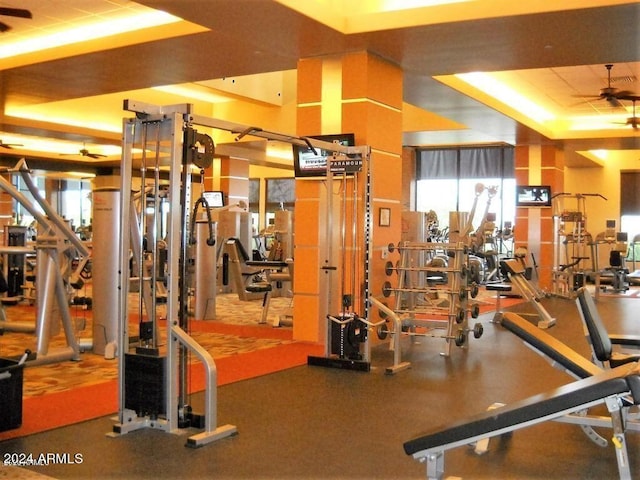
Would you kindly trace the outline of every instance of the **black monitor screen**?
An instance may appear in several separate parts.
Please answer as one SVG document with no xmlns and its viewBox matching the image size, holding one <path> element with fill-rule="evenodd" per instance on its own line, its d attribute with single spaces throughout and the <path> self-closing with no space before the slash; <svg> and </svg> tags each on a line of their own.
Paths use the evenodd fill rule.
<svg viewBox="0 0 640 480">
<path fill-rule="evenodd" d="M 202 194 L 207 203 L 210 208 L 218 208 L 224 206 L 224 196 L 222 191 L 207 191 Z"/>
<path fill-rule="evenodd" d="M 550 186 L 542 185 L 528 185 L 524 186 L 516 186 L 516 206 L 521 207 L 551 207 L 551 191 Z"/>
<path fill-rule="evenodd" d="M 333 155 L 332 151 L 317 149 L 314 150 L 308 147 L 294 145 L 293 150 L 295 177 L 320 177 L 326 175 L 327 159 Z M 337 142 L 345 146 L 355 146 L 355 137 L 353 133 L 348 134 L 326 135 L 308 137 L 332 143 Z"/>
</svg>

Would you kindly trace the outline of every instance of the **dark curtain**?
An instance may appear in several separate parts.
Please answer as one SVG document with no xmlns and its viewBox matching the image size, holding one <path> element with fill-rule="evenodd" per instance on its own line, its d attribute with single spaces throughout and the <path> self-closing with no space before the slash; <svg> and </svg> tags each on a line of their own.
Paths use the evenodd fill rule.
<svg viewBox="0 0 640 480">
<path fill-rule="evenodd" d="M 458 178 L 458 151 L 452 149 L 448 150 L 423 150 L 418 152 L 417 161 L 417 179 L 420 180 L 429 178 L 452 179 Z"/>
<path fill-rule="evenodd" d="M 444 149 L 427 149 L 418 151 L 417 174 L 417 180 L 427 179 L 486 178 L 514 178 L 514 151 L 512 147 L 504 147 L 487 147 Z"/>
</svg>

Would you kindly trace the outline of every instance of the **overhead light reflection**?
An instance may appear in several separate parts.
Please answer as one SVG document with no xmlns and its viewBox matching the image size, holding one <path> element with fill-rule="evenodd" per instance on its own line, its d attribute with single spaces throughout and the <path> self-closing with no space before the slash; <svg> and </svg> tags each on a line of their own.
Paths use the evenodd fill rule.
<svg viewBox="0 0 640 480">
<path fill-rule="evenodd" d="M 464 74 L 456 74 L 455 76 L 477 89 L 494 98 L 540 124 L 549 122 L 555 119 L 555 115 L 548 111 L 518 92 L 514 90 L 506 84 L 498 80 L 489 74 L 480 72 L 475 72 Z"/>
<path fill-rule="evenodd" d="M 393 11 L 437 6 L 450 4 L 466 2 L 470 0 L 384 0 L 380 9 L 382 11 Z"/>
<path fill-rule="evenodd" d="M 223 95 L 216 94 L 210 90 L 191 84 L 180 84 L 178 85 L 168 85 L 152 87 L 153 90 L 161 91 L 167 93 L 197 100 L 214 103 L 228 102 L 232 100 L 230 97 Z"/>
<path fill-rule="evenodd" d="M 39 36 L 32 36 L 25 40 L 0 44 L 0 59 L 2 59 L 73 44 L 139 30 L 178 22 L 182 19 L 161 11 L 153 10 L 152 11 L 84 25 L 74 28 L 65 28 L 57 32 Z"/>
</svg>

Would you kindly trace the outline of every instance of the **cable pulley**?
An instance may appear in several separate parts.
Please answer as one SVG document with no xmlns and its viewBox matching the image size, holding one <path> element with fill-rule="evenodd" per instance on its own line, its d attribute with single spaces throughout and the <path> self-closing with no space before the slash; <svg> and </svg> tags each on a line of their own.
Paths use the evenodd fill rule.
<svg viewBox="0 0 640 480">
<path fill-rule="evenodd" d="M 190 128 L 185 131 L 185 136 L 187 147 L 187 160 L 191 163 L 202 169 L 209 168 L 212 164 L 215 153 L 215 145 L 213 140 L 209 135 L 197 132 L 196 130 Z"/>
</svg>

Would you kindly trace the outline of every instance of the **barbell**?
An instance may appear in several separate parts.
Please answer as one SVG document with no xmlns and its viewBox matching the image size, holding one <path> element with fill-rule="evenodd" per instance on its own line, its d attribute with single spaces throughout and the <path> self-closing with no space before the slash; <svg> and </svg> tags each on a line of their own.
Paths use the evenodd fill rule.
<svg viewBox="0 0 640 480">
<path fill-rule="evenodd" d="M 483 324 L 477 322 L 472 329 L 468 329 L 466 330 L 461 328 L 453 335 L 438 335 L 429 333 L 405 331 L 401 331 L 399 335 L 412 336 L 418 336 L 436 338 L 441 338 L 454 341 L 455 345 L 459 347 L 465 344 L 468 336 L 467 332 L 471 330 L 475 339 L 480 339 L 484 332 Z M 397 333 L 389 330 L 387 324 L 378 326 L 376 334 L 380 340 L 385 340 L 388 335 L 393 335 Z"/>
</svg>

